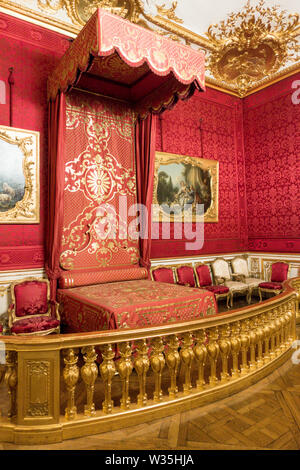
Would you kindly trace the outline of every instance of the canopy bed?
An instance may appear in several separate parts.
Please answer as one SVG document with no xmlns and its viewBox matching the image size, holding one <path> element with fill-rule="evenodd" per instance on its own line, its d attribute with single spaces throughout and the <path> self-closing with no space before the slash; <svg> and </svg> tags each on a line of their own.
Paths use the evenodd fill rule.
<svg viewBox="0 0 300 470">
<path fill-rule="evenodd" d="M 213 293 L 199 289 L 190 289 L 180 286 L 168 286 L 148 280 L 148 275 L 151 240 L 149 219 L 142 215 L 139 222 L 147 236 L 140 238 L 136 236 L 136 213 L 130 212 L 136 203 L 143 204 L 150 210 L 152 200 L 155 146 L 155 115 L 171 108 L 180 99 L 187 99 L 197 90 L 204 91 L 204 57 L 202 53 L 129 22 L 104 10 L 98 9 L 71 45 L 48 80 L 49 118 L 49 212 L 46 271 L 51 283 L 51 295 L 53 300 L 57 297 L 61 304 L 61 322 L 69 332 L 138 326 L 181 320 L 188 320 L 218 313 Z M 114 295 L 109 299 L 110 290 Z"/>
</svg>

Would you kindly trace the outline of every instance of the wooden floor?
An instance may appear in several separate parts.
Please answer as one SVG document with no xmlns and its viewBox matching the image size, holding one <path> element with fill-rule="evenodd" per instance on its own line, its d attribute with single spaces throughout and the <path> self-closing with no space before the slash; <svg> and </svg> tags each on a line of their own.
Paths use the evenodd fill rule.
<svg viewBox="0 0 300 470">
<path fill-rule="evenodd" d="M 20 450 L 24 449 L 39 450 L 141 450 L 219 450 L 223 449 L 234 450 L 260 449 L 279 450 L 300 450 L 300 365 L 293 364 L 290 360 L 272 374 L 258 383 L 233 396 L 209 405 L 149 423 L 107 433 L 67 441 L 51 445 L 27 446 L 15 445 L 6 443 L 0 444 L 0 450 Z M 300 328 L 298 328 L 298 338 L 300 333 Z"/>
</svg>

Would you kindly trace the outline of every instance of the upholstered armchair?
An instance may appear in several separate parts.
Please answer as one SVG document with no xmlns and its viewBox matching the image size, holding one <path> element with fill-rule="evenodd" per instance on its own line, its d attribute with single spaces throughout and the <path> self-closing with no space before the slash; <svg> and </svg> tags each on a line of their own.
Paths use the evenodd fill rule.
<svg viewBox="0 0 300 470">
<path fill-rule="evenodd" d="M 60 329 L 60 320 L 57 302 L 50 301 L 50 284 L 48 280 L 35 278 L 28 278 L 11 284 L 11 296 L 12 302 L 8 310 L 8 318 L 10 333 L 14 335 L 20 334 L 25 335 L 47 335 L 51 333 L 59 333 Z"/>
<path fill-rule="evenodd" d="M 150 270 L 150 274 L 151 278 L 153 281 L 169 283 L 174 284 L 176 283 L 176 279 L 174 270 L 174 266 L 170 266 L 158 265 L 160 266 L 151 267 Z"/>
<path fill-rule="evenodd" d="M 250 290 L 248 285 L 242 281 L 243 277 L 241 275 L 232 273 L 229 264 L 225 259 L 219 258 L 214 260 L 211 264 L 214 277 L 216 285 L 223 285 L 229 288 L 231 295 L 231 308 L 233 305 L 233 296 L 238 293 L 247 295 L 246 296 L 248 304 L 251 301 L 249 295 Z"/>
<path fill-rule="evenodd" d="M 197 287 L 202 288 L 214 293 L 215 297 L 217 301 L 221 298 L 226 298 L 226 303 L 228 309 L 230 300 L 232 306 L 232 294 L 227 286 L 219 284 L 217 285 L 213 285 L 212 279 L 209 267 L 205 264 L 201 263 L 197 263 L 194 267 L 195 276 L 197 284 Z"/>
<path fill-rule="evenodd" d="M 288 278 L 289 270 L 289 264 L 285 262 L 273 262 L 271 265 L 271 270 L 270 281 L 265 282 L 261 282 L 258 287 L 260 301 L 262 301 L 262 292 L 271 293 L 275 294 L 275 295 L 279 294 L 282 290 L 282 283 Z"/>
<path fill-rule="evenodd" d="M 192 265 L 186 264 L 186 265 L 175 266 L 175 271 L 176 283 L 180 285 L 192 287 L 197 287 L 197 281 L 196 283 L 195 273 Z"/>
<path fill-rule="evenodd" d="M 245 283 L 249 286 L 249 303 L 251 302 L 251 298 L 253 290 L 258 289 L 258 285 L 263 281 L 261 274 L 259 273 L 249 271 L 248 266 L 247 257 L 243 256 L 236 256 L 231 262 L 231 264 L 234 275 L 239 275 L 240 280 Z"/>
</svg>

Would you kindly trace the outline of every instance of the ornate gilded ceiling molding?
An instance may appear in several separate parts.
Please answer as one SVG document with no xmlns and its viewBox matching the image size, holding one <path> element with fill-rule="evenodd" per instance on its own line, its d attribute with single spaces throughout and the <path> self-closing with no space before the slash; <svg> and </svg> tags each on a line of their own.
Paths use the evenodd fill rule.
<svg viewBox="0 0 300 470">
<path fill-rule="evenodd" d="M 266 77 L 270 77 L 291 61 L 300 60 L 297 54 L 300 50 L 297 38 L 300 26 L 298 14 L 288 15 L 286 11 L 280 11 L 278 5 L 270 8 L 264 6 L 264 1 L 260 0 L 259 5 L 251 6 L 249 0 L 243 9 L 237 13 L 231 13 L 226 21 L 222 21 L 218 24 L 210 26 L 206 34 L 210 42 L 216 47 L 210 52 L 207 65 L 208 69 L 216 80 L 220 80 L 237 89 L 240 96 L 244 96 L 255 84 Z"/>
</svg>

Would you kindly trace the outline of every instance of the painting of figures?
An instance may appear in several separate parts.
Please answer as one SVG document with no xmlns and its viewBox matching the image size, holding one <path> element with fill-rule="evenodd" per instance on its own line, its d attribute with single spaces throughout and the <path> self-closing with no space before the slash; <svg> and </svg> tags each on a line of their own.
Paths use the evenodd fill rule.
<svg viewBox="0 0 300 470">
<path fill-rule="evenodd" d="M 156 152 L 154 190 L 153 203 L 159 206 L 159 210 L 154 212 L 155 221 L 163 220 L 165 215 L 170 215 L 170 218 L 175 221 L 183 219 L 187 210 L 191 211 L 193 221 L 197 221 L 199 216 L 204 214 L 204 222 L 218 222 L 218 163 L 217 161 L 160 152 Z"/>
</svg>

